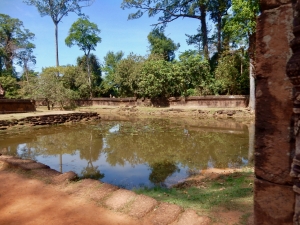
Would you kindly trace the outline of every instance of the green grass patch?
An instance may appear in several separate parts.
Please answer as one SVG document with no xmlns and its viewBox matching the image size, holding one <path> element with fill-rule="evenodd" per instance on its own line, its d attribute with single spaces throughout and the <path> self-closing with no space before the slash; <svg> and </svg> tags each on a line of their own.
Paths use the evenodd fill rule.
<svg viewBox="0 0 300 225">
<path fill-rule="evenodd" d="M 253 204 L 253 172 L 242 172 L 240 173 L 236 173 L 229 175 L 220 177 L 216 180 L 211 181 L 207 180 L 203 181 L 205 186 L 198 187 L 176 188 L 171 188 L 169 189 L 160 187 L 148 188 L 144 188 L 133 190 L 138 194 L 143 194 L 152 197 L 159 201 L 167 202 L 179 205 L 185 208 L 191 208 L 197 211 L 210 210 L 215 207 L 223 207 L 229 210 L 233 210 L 246 211 L 252 208 Z"/>
</svg>

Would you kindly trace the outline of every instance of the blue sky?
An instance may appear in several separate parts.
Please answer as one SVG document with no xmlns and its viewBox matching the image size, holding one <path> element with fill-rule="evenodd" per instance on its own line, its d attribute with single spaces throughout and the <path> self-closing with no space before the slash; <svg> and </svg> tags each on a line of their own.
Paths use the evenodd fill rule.
<svg viewBox="0 0 300 225">
<path fill-rule="evenodd" d="M 136 54 L 143 55 L 148 54 L 148 43 L 147 36 L 153 27 L 150 25 L 157 21 L 158 17 L 149 18 L 146 14 L 141 19 L 131 20 L 127 20 L 128 14 L 135 11 L 134 9 L 121 9 L 120 7 L 122 0 L 95 0 L 92 6 L 83 8 L 83 13 L 89 16 L 89 20 L 97 25 L 101 31 L 100 35 L 102 42 L 97 45 L 96 51 L 93 52 L 103 64 L 103 59 L 108 51 L 121 51 L 125 52 L 125 56 L 132 52 Z M 0 13 L 8 15 L 13 18 L 17 18 L 22 21 L 25 27 L 35 34 L 35 38 L 34 43 L 36 46 L 34 53 L 37 58 L 37 63 L 31 68 L 40 72 L 43 67 L 55 66 L 55 49 L 54 26 L 50 16 L 41 17 L 39 13 L 35 7 L 27 5 L 20 0 L 0 0 Z M 60 65 L 75 64 L 78 56 L 82 56 L 83 52 L 76 46 L 70 48 L 66 46 L 64 41 L 67 36 L 70 27 L 78 18 L 76 14 L 72 13 L 62 19 L 58 26 L 59 46 L 59 55 Z M 169 24 L 164 33 L 170 38 L 181 45 L 176 55 L 188 49 L 194 49 L 186 44 L 186 38 L 185 34 L 195 34 L 199 24 L 198 20 L 185 18 L 187 19 L 179 19 Z M 19 67 L 16 71 L 20 71 Z"/>
</svg>

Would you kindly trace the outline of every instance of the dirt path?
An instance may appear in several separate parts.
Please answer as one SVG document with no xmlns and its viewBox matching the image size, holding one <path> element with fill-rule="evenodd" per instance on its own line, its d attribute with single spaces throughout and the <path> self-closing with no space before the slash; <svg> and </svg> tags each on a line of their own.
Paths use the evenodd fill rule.
<svg viewBox="0 0 300 225">
<path fill-rule="evenodd" d="M 1 171 L 0 174 L 0 224 L 5 225 L 21 224 L 32 225 L 50 224 L 57 225 L 76 224 L 80 225 L 87 224 L 115 225 L 119 224 L 130 225 L 138 225 L 140 222 L 126 215 L 117 213 L 104 208 L 98 207 L 82 198 L 76 198 L 58 190 L 57 188 L 34 179 L 27 179 L 16 173 Z"/>
</svg>

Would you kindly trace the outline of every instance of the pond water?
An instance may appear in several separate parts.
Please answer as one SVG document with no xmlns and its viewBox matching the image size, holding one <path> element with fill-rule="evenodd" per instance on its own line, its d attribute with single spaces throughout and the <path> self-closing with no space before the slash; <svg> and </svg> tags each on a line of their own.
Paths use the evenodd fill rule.
<svg viewBox="0 0 300 225">
<path fill-rule="evenodd" d="M 33 159 L 43 163 L 58 171 L 65 172 L 72 170 L 82 177 L 87 177 L 96 179 L 128 189 L 143 187 L 151 187 L 155 185 L 159 185 L 168 187 L 181 181 L 193 174 L 198 174 L 202 169 L 213 168 L 238 168 L 251 165 L 253 146 L 249 139 L 252 135 L 247 126 L 232 120 L 209 120 L 159 119 L 148 118 L 144 119 L 131 119 L 123 120 L 111 118 L 105 118 L 97 122 L 55 126 L 30 129 L 18 132 L 0 132 L 0 152 L 7 154 Z"/>
</svg>

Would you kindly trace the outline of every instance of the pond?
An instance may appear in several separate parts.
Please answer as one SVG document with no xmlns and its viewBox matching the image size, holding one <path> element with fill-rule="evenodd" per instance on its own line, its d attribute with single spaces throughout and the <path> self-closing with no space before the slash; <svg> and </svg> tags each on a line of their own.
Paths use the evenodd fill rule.
<svg viewBox="0 0 300 225">
<path fill-rule="evenodd" d="M 158 185 L 168 187 L 181 181 L 191 175 L 199 173 L 202 169 L 213 168 L 238 168 L 251 165 L 253 145 L 249 139 L 253 134 L 249 131 L 248 126 L 238 123 L 233 120 L 205 120 L 161 119 L 150 118 L 140 119 L 128 118 L 124 120 L 109 117 L 96 122 L 36 128 L 17 132 L 8 131 L 0 133 L 0 152 L 25 158 L 33 159 L 43 163 L 60 172 L 74 171 L 81 177 L 98 179 L 104 182 L 128 189 Z"/>
</svg>

